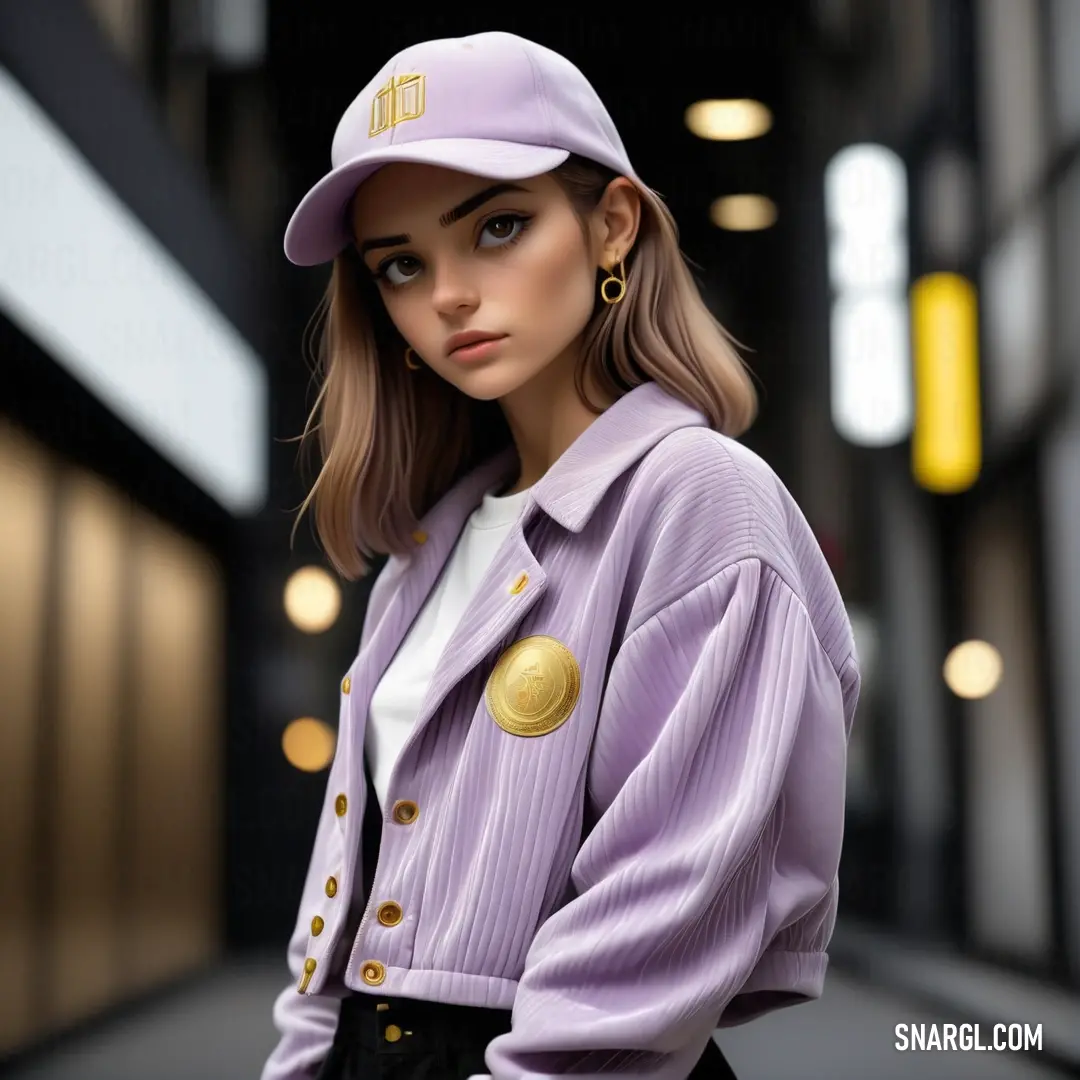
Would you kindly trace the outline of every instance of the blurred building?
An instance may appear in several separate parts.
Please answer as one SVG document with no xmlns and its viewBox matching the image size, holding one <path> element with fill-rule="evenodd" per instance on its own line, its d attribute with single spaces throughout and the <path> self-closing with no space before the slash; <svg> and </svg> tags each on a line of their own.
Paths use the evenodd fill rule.
<svg viewBox="0 0 1080 1080">
<path fill-rule="evenodd" d="M 175 30 L 159 20 L 168 5 L 105 3 L 0 4 L 0 126 L 4 133 L 0 260 L 0 336 L 3 359 L 0 422 L 0 592 L 4 614 L 0 660 L 0 959 L 0 1055 L 23 1048 L 216 962 L 224 951 L 230 822 L 229 732 L 246 728 L 252 627 L 260 617 L 247 598 L 249 531 L 268 493 L 267 300 L 258 263 L 222 209 L 244 178 L 228 175 L 234 159 L 200 143 L 210 135 L 199 100 L 232 77 L 232 55 L 186 55 Z M 241 200 L 240 223 L 259 214 L 258 198 Z M 203 180 L 202 159 L 223 171 L 216 187 Z M 223 94 L 242 108 L 243 91 Z"/>
<path fill-rule="evenodd" d="M 818 42 L 804 53 L 809 177 L 824 177 L 839 152 L 854 144 L 883 145 L 901 158 L 906 180 L 912 387 L 908 428 L 874 439 L 873 421 L 846 455 L 865 531 L 853 536 L 868 570 L 852 610 L 863 636 L 867 680 L 853 743 L 845 894 L 849 908 L 908 935 L 955 943 L 968 953 L 1049 979 L 1080 984 L 1080 694 L 1076 658 L 1080 653 L 1080 444 L 1077 440 L 1080 253 L 1080 6 L 1067 0 L 910 0 L 861 4 L 823 1 L 814 5 Z M 815 319 L 815 365 L 833 369 L 833 401 L 812 413 L 837 420 L 836 379 L 836 282 L 818 266 L 806 298 Z M 966 312 L 919 308 L 935 289 L 958 281 L 974 286 L 976 335 L 961 333 Z M 803 456 L 825 490 L 806 489 L 808 513 L 823 513 L 834 464 L 817 469 L 812 438 Z M 945 480 L 960 441 L 970 459 L 966 476 Z M 832 253 L 837 238 L 821 207 L 823 250 Z M 963 371 L 970 354 L 978 363 L 975 397 Z M 866 363 L 887 344 L 880 336 L 865 353 Z M 920 338 L 920 319 L 934 330 Z"/>
<path fill-rule="evenodd" d="M 0 588 L 4 614 L 0 690 L 0 981 L 19 990 L 0 1006 L 0 1059 L 254 945 L 285 951 L 334 742 L 338 677 L 356 651 L 367 585 L 332 581 L 306 521 L 290 541 L 293 513 L 306 490 L 295 444 L 315 395 L 301 352 L 324 277 L 286 264 L 280 242 L 288 212 L 325 166 L 336 117 L 379 63 L 410 40 L 502 27 L 544 41 L 581 64 L 609 104 L 641 174 L 667 196 L 712 307 L 742 341 L 764 389 L 762 419 L 746 440 L 776 468 L 813 525 L 849 604 L 863 657 L 864 690 L 851 745 L 843 914 L 906 942 L 933 942 L 1041 979 L 1080 989 L 1080 415 L 1076 386 L 1080 346 L 1080 4 L 1072 0 L 830 0 L 729 6 L 662 27 L 512 12 L 407 15 L 374 33 L 367 10 L 326 0 L 51 0 L 49 5 L 0 0 L 0 116 L 5 134 L 0 213 Z M 686 107 L 707 97 L 765 100 L 773 114 L 767 137 L 695 138 L 682 122 Z"/>
</svg>

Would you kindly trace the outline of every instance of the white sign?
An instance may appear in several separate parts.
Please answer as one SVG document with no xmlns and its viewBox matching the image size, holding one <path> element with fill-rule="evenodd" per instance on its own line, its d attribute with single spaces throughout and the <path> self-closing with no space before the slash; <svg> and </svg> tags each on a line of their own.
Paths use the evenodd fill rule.
<svg viewBox="0 0 1080 1080">
<path fill-rule="evenodd" d="M 268 392 L 265 368 L 235 328 L 92 168 L 5 68 L 0 68 L 0 131 L 4 132 L 0 177 L 0 308 L 22 331 L 112 409 L 128 425 L 233 514 L 258 511 L 266 496 L 268 464 Z"/>
<path fill-rule="evenodd" d="M 860 144 L 845 148 L 832 159 L 825 172 L 825 196 L 829 241 L 828 264 L 833 296 L 831 320 L 831 402 L 833 423 L 840 435 L 853 444 L 875 447 L 894 445 L 910 435 L 913 415 L 908 302 L 907 187 L 904 165 L 896 154 L 880 145 Z"/>
</svg>

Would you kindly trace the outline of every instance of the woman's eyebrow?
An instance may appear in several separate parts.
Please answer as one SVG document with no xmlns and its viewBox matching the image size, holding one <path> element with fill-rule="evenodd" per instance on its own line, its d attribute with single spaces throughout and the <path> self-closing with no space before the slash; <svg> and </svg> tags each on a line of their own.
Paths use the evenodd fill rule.
<svg viewBox="0 0 1080 1080">
<path fill-rule="evenodd" d="M 500 183 L 488 187 L 464 200 L 441 216 L 439 220 L 441 226 L 448 227 L 467 216 L 484 204 L 499 195 L 509 192 L 526 192 L 527 189 L 515 184 L 507 183 Z M 411 240 L 410 234 L 399 234 L 391 236 L 375 238 L 364 241 L 358 245 L 361 256 L 376 248 L 390 247 L 408 244 Z"/>
<path fill-rule="evenodd" d="M 368 251 L 378 248 L 389 247 L 410 243 L 410 236 L 407 234 L 398 234 L 398 235 L 376 238 L 362 242 L 359 246 L 359 251 L 361 256 L 365 255 Z"/>
<path fill-rule="evenodd" d="M 460 220 L 494 197 L 507 192 L 524 192 L 528 190 L 515 184 L 505 183 L 500 183 L 489 187 L 466 199 L 439 218 L 440 225 L 447 227 Z"/>
</svg>

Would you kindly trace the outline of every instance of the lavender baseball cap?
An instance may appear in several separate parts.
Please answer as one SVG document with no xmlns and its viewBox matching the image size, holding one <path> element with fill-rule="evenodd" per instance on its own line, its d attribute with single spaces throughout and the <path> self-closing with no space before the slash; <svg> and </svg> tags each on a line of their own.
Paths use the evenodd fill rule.
<svg viewBox="0 0 1080 1080">
<path fill-rule="evenodd" d="M 332 260 L 352 239 L 346 211 L 359 185 L 382 166 L 394 162 L 424 163 L 500 180 L 522 179 L 547 172 L 565 161 L 571 153 L 596 161 L 624 175 L 635 176 L 619 134 L 600 98 L 579 69 L 554 51 L 507 32 L 489 32 L 462 38 L 434 40 L 407 48 L 391 59 L 346 109 L 336 128 L 331 151 L 331 170 L 303 197 L 286 228 L 284 254 L 296 265 L 311 266 Z"/>
</svg>

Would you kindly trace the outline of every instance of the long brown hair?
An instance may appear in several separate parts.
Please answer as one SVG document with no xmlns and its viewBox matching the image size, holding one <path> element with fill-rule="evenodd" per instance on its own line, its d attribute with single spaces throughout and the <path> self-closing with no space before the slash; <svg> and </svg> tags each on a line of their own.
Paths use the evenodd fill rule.
<svg viewBox="0 0 1080 1080">
<path fill-rule="evenodd" d="M 451 387 L 425 366 L 412 371 L 404 364 L 404 344 L 351 244 L 334 262 L 330 283 L 315 315 L 314 328 L 319 334 L 315 373 L 321 384 L 301 442 L 317 430 L 323 465 L 298 513 L 297 522 L 312 503 L 318 536 L 332 564 L 349 581 L 366 574 L 372 555 L 404 552 L 421 517 L 463 474 L 511 442 L 509 427 L 496 401 L 477 401 Z M 708 311 L 680 250 L 676 223 L 657 193 L 635 181 L 643 205 L 637 241 L 625 260 L 626 294 L 619 304 L 605 304 L 598 294 L 574 381 L 583 404 L 598 415 L 603 408 L 588 400 L 584 388 L 587 374 L 611 401 L 649 380 L 703 411 L 714 429 L 736 438 L 752 424 L 757 410 L 757 393 L 731 336 Z M 616 172 L 573 155 L 552 173 L 582 218 L 597 205 Z"/>
</svg>

